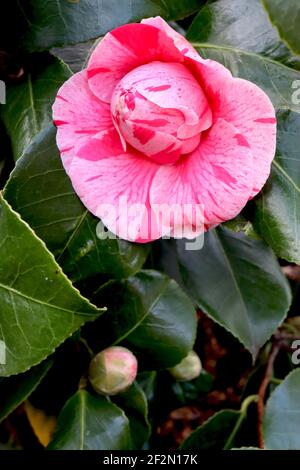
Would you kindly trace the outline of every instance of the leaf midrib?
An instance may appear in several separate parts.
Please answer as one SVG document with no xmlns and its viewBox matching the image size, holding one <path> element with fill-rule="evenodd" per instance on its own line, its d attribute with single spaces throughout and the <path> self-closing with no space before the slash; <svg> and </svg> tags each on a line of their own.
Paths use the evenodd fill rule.
<svg viewBox="0 0 300 470">
<path fill-rule="evenodd" d="M 247 55 L 263 61 L 268 62 L 272 64 L 286 69 L 290 72 L 294 72 L 300 76 L 300 71 L 292 68 L 280 62 L 263 55 L 248 51 L 230 46 L 221 45 L 209 43 L 190 42 L 192 46 L 198 49 L 199 48 L 203 49 L 207 48 L 208 49 L 212 49 L 223 50 L 228 52 L 235 53 L 243 55 Z"/>
<path fill-rule="evenodd" d="M 71 310 L 67 309 L 64 307 L 60 307 L 56 305 L 48 303 L 38 299 L 36 299 L 21 292 L 15 289 L 0 282 L 0 288 L 1 288 L 13 294 L 23 298 L 30 302 L 38 304 L 49 308 L 54 309 L 75 315 L 77 315 L 92 316 L 93 314 L 86 313 L 84 312 Z"/>
<path fill-rule="evenodd" d="M 300 189 L 293 180 L 290 176 L 282 167 L 276 160 L 273 160 L 272 164 L 278 169 L 289 182 L 295 189 L 300 195 Z M 300 160 L 299 161 L 300 163 Z"/>
<path fill-rule="evenodd" d="M 65 244 L 62 248 L 56 260 L 57 260 L 58 263 L 59 261 L 60 260 L 67 249 L 78 232 L 80 228 L 84 222 L 88 214 L 88 210 L 85 210 L 79 218 L 76 226 L 73 231 L 70 235 Z"/>
<path fill-rule="evenodd" d="M 32 120 L 35 134 L 39 133 L 38 132 L 38 128 L 37 119 L 34 101 L 33 91 L 31 75 L 29 73 L 28 75 L 28 83 L 29 95 L 29 99 L 30 107 L 32 111 L 32 115 L 33 119 Z"/>
<path fill-rule="evenodd" d="M 119 344 L 119 343 L 125 339 L 135 331 L 144 321 L 150 314 L 151 310 L 154 308 L 157 303 L 161 298 L 167 289 L 169 285 L 169 282 L 166 282 L 159 294 L 146 310 L 145 314 L 141 316 L 134 326 L 130 329 L 128 330 L 113 343 L 113 345 Z"/>
</svg>

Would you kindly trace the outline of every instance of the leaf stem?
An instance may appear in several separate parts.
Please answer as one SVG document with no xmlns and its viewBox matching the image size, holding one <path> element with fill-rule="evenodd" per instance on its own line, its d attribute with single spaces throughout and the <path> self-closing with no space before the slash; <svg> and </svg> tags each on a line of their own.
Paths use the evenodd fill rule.
<svg viewBox="0 0 300 470">
<path fill-rule="evenodd" d="M 258 395 L 250 395 L 242 402 L 240 410 L 240 415 L 234 427 L 225 444 L 223 448 L 224 450 L 228 450 L 233 447 L 232 446 L 237 433 L 239 430 L 244 420 L 247 416 L 247 414 L 248 408 L 251 403 L 259 401 L 258 400 Z"/>
<path fill-rule="evenodd" d="M 80 337 L 79 340 L 85 347 L 86 348 L 88 352 L 92 359 L 95 355 L 95 354 L 90 347 L 87 342 L 84 338 Z"/>
<path fill-rule="evenodd" d="M 271 377 L 270 379 L 270 383 L 276 384 L 278 385 L 282 383 L 283 381 L 283 379 L 279 379 L 275 377 Z"/>
<path fill-rule="evenodd" d="M 262 428 L 264 411 L 264 403 L 266 392 L 273 374 L 274 363 L 277 356 L 280 350 L 280 344 L 274 343 L 271 353 L 268 360 L 265 373 L 264 378 L 260 386 L 258 393 L 258 405 L 257 403 L 258 421 L 257 425 L 258 427 L 258 442 L 259 448 L 264 449 L 264 441 Z"/>
</svg>

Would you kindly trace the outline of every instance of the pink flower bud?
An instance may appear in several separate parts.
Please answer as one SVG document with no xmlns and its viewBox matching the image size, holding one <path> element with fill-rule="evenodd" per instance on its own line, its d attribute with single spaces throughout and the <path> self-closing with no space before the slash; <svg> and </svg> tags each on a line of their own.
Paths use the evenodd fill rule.
<svg viewBox="0 0 300 470">
<path fill-rule="evenodd" d="M 106 349 L 97 354 L 90 363 L 89 372 L 89 379 L 95 391 L 100 394 L 107 395 L 115 395 L 126 390 L 133 382 L 136 378 L 138 365 L 136 357 L 126 348 L 118 346 L 114 346 Z"/>
<path fill-rule="evenodd" d="M 201 361 L 198 355 L 194 351 L 190 351 L 188 355 L 179 363 L 175 366 L 169 370 L 172 376 L 178 381 L 188 381 L 196 378 L 200 375 L 202 367 Z"/>
</svg>

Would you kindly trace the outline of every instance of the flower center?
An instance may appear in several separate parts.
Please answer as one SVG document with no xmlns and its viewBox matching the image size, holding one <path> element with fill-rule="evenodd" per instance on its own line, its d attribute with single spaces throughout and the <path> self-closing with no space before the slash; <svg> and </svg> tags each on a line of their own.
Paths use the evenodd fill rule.
<svg viewBox="0 0 300 470">
<path fill-rule="evenodd" d="M 212 116 L 210 108 L 205 96 L 199 84 L 192 74 L 184 65 L 175 63 L 165 63 L 156 61 L 136 68 L 123 77 L 114 90 L 111 103 L 111 111 L 114 124 L 119 133 L 124 149 L 127 143 L 148 157 L 161 164 L 167 164 L 174 163 L 181 155 L 192 152 L 200 144 L 201 132 L 209 128 L 212 123 Z"/>
</svg>

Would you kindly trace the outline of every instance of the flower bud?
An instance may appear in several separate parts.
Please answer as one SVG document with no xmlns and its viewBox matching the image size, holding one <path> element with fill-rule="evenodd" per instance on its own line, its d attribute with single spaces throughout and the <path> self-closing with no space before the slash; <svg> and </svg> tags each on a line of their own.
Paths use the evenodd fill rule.
<svg viewBox="0 0 300 470">
<path fill-rule="evenodd" d="M 126 390 L 133 382 L 136 378 L 138 365 L 136 357 L 126 348 L 118 346 L 112 346 L 100 352 L 92 360 L 89 369 L 89 379 L 95 391 L 100 394 L 107 395 L 115 395 Z"/>
<path fill-rule="evenodd" d="M 194 351 L 190 351 L 186 357 L 182 361 L 172 368 L 169 369 L 169 371 L 174 378 L 178 381 L 188 381 L 196 378 L 200 375 L 202 367 L 201 361 L 198 355 Z"/>
</svg>

